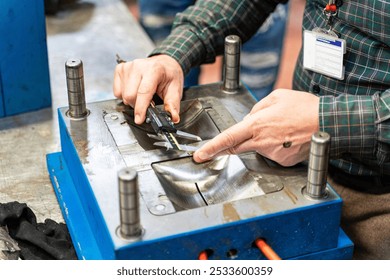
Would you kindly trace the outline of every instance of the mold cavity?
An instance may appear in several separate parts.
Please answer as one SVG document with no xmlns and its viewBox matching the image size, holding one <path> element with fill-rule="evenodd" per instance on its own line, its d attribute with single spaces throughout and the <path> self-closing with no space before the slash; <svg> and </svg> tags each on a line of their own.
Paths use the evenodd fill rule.
<svg viewBox="0 0 390 280">
<path fill-rule="evenodd" d="M 169 200 L 173 203 L 176 210 L 190 209 L 194 208 L 207 206 L 211 204 L 215 204 L 265 194 L 250 174 L 238 156 L 224 156 L 202 164 L 198 164 L 193 161 L 191 157 L 182 158 L 160 162 L 153 163 L 152 167 L 158 178 Z"/>
</svg>

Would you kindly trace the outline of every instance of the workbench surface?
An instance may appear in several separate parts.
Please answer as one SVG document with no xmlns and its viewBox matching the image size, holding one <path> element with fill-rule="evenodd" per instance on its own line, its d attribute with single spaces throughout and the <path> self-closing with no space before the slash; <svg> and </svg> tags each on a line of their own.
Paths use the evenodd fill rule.
<svg viewBox="0 0 390 280">
<path fill-rule="evenodd" d="M 46 17 L 47 36 L 52 102 L 52 107 L 41 110 L 4 118 L 0 118 L 0 203 L 15 201 L 27 204 L 36 214 L 38 222 L 42 222 L 48 218 L 60 222 L 64 221 L 54 192 L 49 177 L 46 164 L 46 154 L 61 151 L 57 118 L 57 108 L 68 106 L 65 70 L 65 61 L 71 58 L 78 58 L 83 60 L 86 98 L 87 103 L 102 100 L 113 99 L 112 86 L 114 69 L 116 64 L 115 55 L 120 54 L 123 59 L 129 60 L 144 57 L 153 49 L 153 44 L 130 13 L 124 3 L 120 0 L 88 0 L 75 3 L 64 7 L 55 15 Z"/>
</svg>

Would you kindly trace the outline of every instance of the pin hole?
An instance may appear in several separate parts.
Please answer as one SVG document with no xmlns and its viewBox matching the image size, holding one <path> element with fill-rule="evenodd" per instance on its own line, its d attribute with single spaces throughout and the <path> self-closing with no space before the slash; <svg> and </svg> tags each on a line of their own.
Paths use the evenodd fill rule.
<svg viewBox="0 0 390 280">
<path fill-rule="evenodd" d="M 226 254 L 227 257 L 231 259 L 233 259 L 237 258 L 238 254 L 238 250 L 233 248 L 229 250 Z"/>
</svg>

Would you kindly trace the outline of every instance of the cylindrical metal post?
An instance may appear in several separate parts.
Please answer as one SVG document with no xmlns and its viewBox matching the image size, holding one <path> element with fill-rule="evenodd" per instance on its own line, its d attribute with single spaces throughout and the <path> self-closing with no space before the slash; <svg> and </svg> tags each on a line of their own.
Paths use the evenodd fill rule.
<svg viewBox="0 0 390 280">
<path fill-rule="evenodd" d="M 305 193 L 312 198 L 318 199 L 323 198 L 326 194 L 326 188 L 328 167 L 330 146 L 330 142 L 331 138 L 329 134 L 325 132 L 318 132 L 312 135 L 310 152 L 309 159 L 308 173 L 307 184 L 305 189 Z"/>
<path fill-rule="evenodd" d="M 66 75 L 68 96 L 68 100 L 69 108 L 68 115 L 73 118 L 79 119 L 83 118 L 88 115 L 88 111 L 86 107 L 85 94 L 84 82 L 83 69 L 83 62 L 79 59 L 68 59 L 65 64 Z"/>
<path fill-rule="evenodd" d="M 140 223 L 139 204 L 139 194 L 137 172 L 130 168 L 124 168 L 118 172 L 119 197 L 120 207 L 120 233 L 122 237 L 126 238 L 130 238 L 139 237 L 142 233 L 142 228 Z"/>
<path fill-rule="evenodd" d="M 225 38 L 224 60 L 223 83 L 223 90 L 230 93 L 236 93 L 240 86 L 240 62 L 241 42 L 240 37 L 235 35 L 230 35 Z"/>
</svg>

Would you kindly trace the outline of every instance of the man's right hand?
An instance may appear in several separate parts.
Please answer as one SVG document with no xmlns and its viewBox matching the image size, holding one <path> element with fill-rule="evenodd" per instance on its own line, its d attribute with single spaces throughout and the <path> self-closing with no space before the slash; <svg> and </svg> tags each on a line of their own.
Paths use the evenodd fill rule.
<svg viewBox="0 0 390 280">
<path fill-rule="evenodd" d="M 174 124 L 179 122 L 180 103 L 182 96 L 184 76 L 181 67 L 177 61 L 169 56 L 165 55 L 157 55 L 143 59 L 138 59 L 128 62 L 118 64 L 115 69 L 113 90 L 115 97 L 123 100 L 124 104 L 134 107 L 135 123 L 141 124 L 145 121 L 147 109 L 155 93 L 164 101 L 164 109 L 170 113 Z"/>
</svg>

